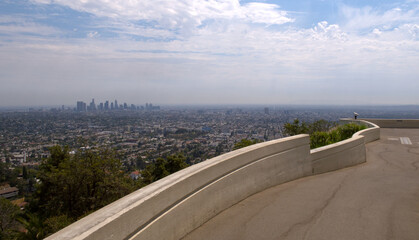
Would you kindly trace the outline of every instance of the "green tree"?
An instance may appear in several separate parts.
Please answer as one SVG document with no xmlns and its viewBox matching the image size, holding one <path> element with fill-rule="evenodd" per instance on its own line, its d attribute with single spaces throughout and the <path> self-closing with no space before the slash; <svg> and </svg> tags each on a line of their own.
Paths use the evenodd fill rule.
<svg viewBox="0 0 419 240">
<path fill-rule="evenodd" d="M 142 184 L 146 185 L 165 177 L 171 174 L 189 166 L 186 162 L 186 159 L 183 154 L 179 153 L 174 155 L 168 156 L 166 159 L 162 158 L 157 158 L 155 163 L 147 165 L 145 169 L 141 171 L 142 179 Z"/>
<path fill-rule="evenodd" d="M 18 240 L 40 240 L 45 238 L 52 232 L 48 232 L 48 230 L 42 219 L 42 218 L 35 214 L 27 212 L 23 217 L 19 217 L 18 219 L 20 223 L 24 226 L 26 231 L 24 232 L 20 232 L 18 236 Z"/>
<path fill-rule="evenodd" d="M 308 124 L 308 133 L 311 134 L 315 132 L 326 132 L 330 130 L 331 129 L 336 126 L 336 123 L 324 120 L 325 119 L 321 119 L 321 120 L 316 121 L 310 124 Z"/>
<path fill-rule="evenodd" d="M 156 181 L 160 179 L 165 177 L 165 176 L 169 175 L 169 173 L 166 168 L 167 161 L 166 160 L 162 158 L 158 158 L 155 163 L 152 171 L 153 181 Z"/>
<path fill-rule="evenodd" d="M 304 122 L 302 122 L 300 123 L 299 119 L 296 119 L 292 122 L 294 123 L 288 123 L 284 124 L 284 131 L 287 135 L 291 136 L 308 133 L 309 129 L 306 123 Z"/>
<path fill-rule="evenodd" d="M 28 174 L 26 166 L 23 166 L 22 169 L 22 173 L 23 179 L 28 179 Z"/>
<path fill-rule="evenodd" d="M 310 148 L 312 149 L 327 145 L 328 143 L 329 145 L 329 134 L 326 132 L 315 132 L 310 135 Z"/>
<path fill-rule="evenodd" d="M 186 159 L 183 154 L 175 154 L 177 155 L 172 155 L 167 157 L 166 167 L 165 165 L 165 167 L 167 171 L 171 174 L 180 170 L 189 166 L 188 165 L 186 162 Z"/>
<path fill-rule="evenodd" d="M 5 163 L 4 163 L 0 161 L 0 183 L 6 182 L 10 176 L 11 174 L 11 172 L 9 168 L 9 164 Z"/>
<path fill-rule="evenodd" d="M 18 230 L 19 224 L 17 220 L 18 215 L 20 214 L 20 210 L 19 207 L 13 204 L 8 200 L 4 198 L 0 198 L 0 231 L 1 229 L 0 235 L 0 239 L 13 239 L 14 233 Z"/>
<path fill-rule="evenodd" d="M 246 139 L 242 139 L 242 140 L 234 144 L 236 145 L 233 146 L 233 150 L 235 150 L 249 146 L 260 142 L 262 141 L 256 139 L 252 140 Z"/>
<path fill-rule="evenodd" d="M 39 178 L 41 183 L 38 185 L 34 200 L 31 204 L 37 205 L 39 213 L 45 218 L 56 216 L 65 215 L 74 220 L 88 213 L 98 209 L 122 197 L 135 189 L 135 184 L 131 179 L 126 177 L 123 171 L 121 162 L 116 157 L 115 152 L 104 149 L 95 152 L 88 150 L 78 152 L 71 156 L 67 153 L 68 149 L 57 146 L 51 149 L 51 156 L 40 164 Z"/>
<path fill-rule="evenodd" d="M 154 164 L 150 164 L 146 166 L 144 170 L 141 171 L 142 180 L 142 184 L 145 185 L 147 185 L 153 182 L 154 181 L 153 172 L 154 168 Z"/>
</svg>

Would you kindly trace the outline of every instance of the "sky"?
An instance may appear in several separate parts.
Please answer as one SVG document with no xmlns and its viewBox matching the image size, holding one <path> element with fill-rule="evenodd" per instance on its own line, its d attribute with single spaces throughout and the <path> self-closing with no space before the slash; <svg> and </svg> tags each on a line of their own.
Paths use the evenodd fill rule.
<svg viewBox="0 0 419 240">
<path fill-rule="evenodd" d="M 331 105 L 419 104 L 419 0 L 372 0 L 302 0 L 298 1 L 276 0 L 86 0 L 0 0 L 0 106 L 73 105 L 80 100 L 88 102 L 93 98 L 98 102 L 107 100 L 140 104 L 150 102 L 157 104 L 325 104 Z"/>
</svg>

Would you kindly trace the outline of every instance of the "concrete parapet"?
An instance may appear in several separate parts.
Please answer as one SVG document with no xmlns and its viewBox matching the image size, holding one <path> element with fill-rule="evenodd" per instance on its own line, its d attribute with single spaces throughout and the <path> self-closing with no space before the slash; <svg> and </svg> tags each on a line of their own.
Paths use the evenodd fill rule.
<svg viewBox="0 0 419 240">
<path fill-rule="evenodd" d="M 189 167 L 166 177 L 128 195 L 74 223 L 51 236 L 47 239 L 175 239 L 181 238 L 219 213 L 253 194 L 282 183 L 306 176 L 327 172 L 358 164 L 366 161 L 365 143 L 379 139 L 379 127 L 371 125 L 371 128 L 358 132 L 350 139 L 309 151 L 309 135 L 299 135 L 257 144 L 221 155 Z"/>
<path fill-rule="evenodd" d="M 312 162 L 312 174 L 318 174 L 323 173 L 355 165 L 362 163 L 366 161 L 366 152 L 365 147 L 364 136 L 356 136 L 349 139 L 340 142 L 315 149 L 311 150 L 310 158 Z"/>
<path fill-rule="evenodd" d="M 143 234 L 147 237 L 152 231 L 147 229 L 155 229 L 154 224 L 159 225 L 172 212 L 174 207 L 181 203 L 189 202 L 200 197 L 209 201 L 218 195 L 205 194 L 216 185 L 220 191 L 226 183 L 226 179 L 236 179 L 238 185 L 244 185 L 236 191 L 232 191 L 232 200 L 228 200 L 228 195 L 219 195 L 218 206 L 209 204 L 215 211 L 211 214 L 201 211 L 199 207 L 188 209 L 196 215 L 200 216 L 199 221 L 193 221 L 188 225 L 182 224 L 177 220 L 179 214 L 175 219 L 171 218 L 171 224 L 175 224 L 179 232 L 164 232 L 169 236 L 173 234 L 177 237 L 192 230 L 197 223 L 207 220 L 222 210 L 243 199 L 239 196 L 245 197 L 269 187 L 276 182 L 287 181 L 310 174 L 310 164 L 307 160 L 309 151 L 309 135 L 300 135 L 257 144 L 216 157 L 182 170 L 149 185 L 126 196 L 78 221 L 49 237 L 49 239 L 125 239 L 129 238 L 142 239 Z M 276 169 L 270 175 L 263 171 L 257 174 L 255 167 L 265 165 L 271 170 Z M 253 176 L 241 175 L 243 171 L 250 171 Z M 165 224 L 158 232 L 171 227 Z M 266 175 L 265 180 L 260 175 Z M 253 167 L 247 166 L 252 163 Z M 241 176 L 240 180 L 235 177 Z"/>
<path fill-rule="evenodd" d="M 381 139 L 380 138 L 380 127 L 377 125 L 371 122 L 364 120 L 358 120 L 347 118 L 343 118 L 339 121 L 343 124 L 349 123 L 353 123 L 365 125 L 369 128 L 360 131 L 354 134 L 353 136 L 362 136 L 366 137 L 364 139 L 365 143 L 367 143 Z"/>
<path fill-rule="evenodd" d="M 380 138 L 380 127 L 373 123 L 363 120 L 359 120 L 359 122 L 366 124 L 370 127 L 367 129 L 362 130 L 354 134 L 353 136 L 362 136 L 366 137 L 364 139 L 365 143 L 367 143 L 381 139 Z"/>
<path fill-rule="evenodd" d="M 417 119 L 361 119 L 375 124 L 379 126 L 381 128 L 419 128 L 419 120 Z"/>
<path fill-rule="evenodd" d="M 304 145 L 270 156 L 260 159 L 236 170 L 209 184 L 177 204 L 167 211 L 153 222 L 134 235 L 132 239 L 174 239 L 179 239 L 187 234 L 224 210 L 244 199 L 256 193 L 276 185 L 299 178 L 310 175 L 311 173 L 311 164 L 308 160 L 308 145 Z M 182 224 L 173 224 L 174 222 Z"/>
</svg>

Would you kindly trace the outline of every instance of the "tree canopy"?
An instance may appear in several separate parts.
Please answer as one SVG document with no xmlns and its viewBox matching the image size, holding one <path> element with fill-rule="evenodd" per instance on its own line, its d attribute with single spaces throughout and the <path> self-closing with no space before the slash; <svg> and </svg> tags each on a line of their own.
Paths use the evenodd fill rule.
<svg viewBox="0 0 419 240">
<path fill-rule="evenodd" d="M 260 140 L 256 139 L 251 140 L 247 139 L 242 139 L 242 140 L 234 144 L 236 145 L 233 146 L 233 150 L 235 150 L 249 146 L 257 143 L 261 142 Z"/>
<path fill-rule="evenodd" d="M 35 197 L 38 206 L 47 217 L 65 215 L 71 218 L 76 219 L 92 211 L 96 210 L 129 193 L 135 189 L 135 183 L 124 175 L 121 162 L 116 157 L 115 152 L 108 150 L 100 150 L 96 152 L 89 150 L 78 151 L 75 155 L 70 155 L 67 147 L 54 146 L 51 150 L 51 156 L 42 162 L 40 166 L 39 176 L 40 182 Z"/>
</svg>

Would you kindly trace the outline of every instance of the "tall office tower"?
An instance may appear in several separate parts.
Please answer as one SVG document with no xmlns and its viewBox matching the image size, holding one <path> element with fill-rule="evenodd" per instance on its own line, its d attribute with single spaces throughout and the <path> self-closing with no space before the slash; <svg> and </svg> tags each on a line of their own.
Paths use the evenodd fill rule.
<svg viewBox="0 0 419 240">
<path fill-rule="evenodd" d="M 115 100 L 114 104 L 116 110 L 117 108 L 118 110 L 118 103 L 116 99 Z"/>
<path fill-rule="evenodd" d="M 104 108 L 105 110 L 109 110 L 109 103 L 108 99 L 105 103 Z"/>
<path fill-rule="evenodd" d="M 101 103 L 99 105 L 99 110 L 103 111 L 102 110 L 104 109 L 104 105 L 105 104 Z"/>
<path fill-rule="evenodd" d="M 124 103 L 124 109 L 127 109 L 128 107 L 127 103 Z"/>
<path fill-rule="evenodd" d="M 80 101 L 77 101 L 76 111 L 79 112 L 80 112 L 82 108 L 82 103 L 84 102 Z"/>
<path fill-rule="evenodd" d="M 96 107 L 94 99 L 93 98 L 90 104 L 90 111 L 95 111 L 96 109 Z"/>
<path fill-rule="evenodd" d="M 112 101 L 111 104 L 110 109 L 113 110 L 114 108 L 114 103 Z"/>
<path fill-rule="evenodd" d="M 77 101 L 77 106 L 76 110 L 77 112 L 81 112 L 86 111 L 86 103 L 85 103 L 82 101 Z"/>
</svg>

